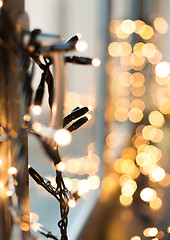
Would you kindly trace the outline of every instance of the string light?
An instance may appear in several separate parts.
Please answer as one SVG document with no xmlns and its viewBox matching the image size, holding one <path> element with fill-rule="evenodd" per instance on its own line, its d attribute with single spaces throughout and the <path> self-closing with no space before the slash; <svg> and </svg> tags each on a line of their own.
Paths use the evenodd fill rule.
<svg viewBox="0 0 170 240">
<path fill-rule="evenodd" d="M 69 144 L 70 144 L 72 138 L 70 132 L 68 130 L 64 129 L 59 129 L 61 130 L 57 130 L 54 136 L 54 139 L 57 144 L 57 145 L 61 146 L 65 146 Z"/>
<path fill-rule="evenodd" d="M 75 46 L 76 50 L 79 52 L 84 52 L 88 49 L 88 45 L 86 41 L 82 40 L 81 40 L 77 42 Z"/>
</svg>

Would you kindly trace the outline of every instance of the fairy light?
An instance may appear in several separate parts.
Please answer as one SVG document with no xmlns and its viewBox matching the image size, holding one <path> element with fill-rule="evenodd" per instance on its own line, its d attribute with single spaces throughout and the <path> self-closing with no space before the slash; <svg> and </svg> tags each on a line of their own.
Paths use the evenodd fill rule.
<svg viewBox="0 0 170 240">
<path fill-rule="evenodd" d="M 70 143 L 72 139 L 71 133 L 65 129 L 60 129 L 58 130 L 57 130 L 54 136 L 54 139 L 56 143 L 60 146 L 65 146 L 69 144 L 70 144 Z"/>
<path fill-rule="evenodd" d="M 158 63 L 155 68 L 156 75 L 161 78 L 167 77 L 170 73 L 170 64 L 168 62 L 164 61 L 163 61 L 159 63 Z"/>
<path fill-rule="evenodd" d="M 13 195 L 14 194 L 12 190 L 7 190 L 6 193 L 7 196 L 9 197 Z"/>
<path fill-rule="evenodd" d="M 86 41 L 82 40 L 80 40 L 76 43 L 75 47 L 78 52 L 84 52 L 88 49 L 88 45 Z"/>
<path fill-rule="evenodd" d="M 41 111 L 41 106 L 37 105 L 33 105 L 35 106 L 31 106 L 31 111 L 32 111 L 34 115 L 40 115 L 42 110 Z"/>
<path fill-rule="evenodd" d="M 41 226 L 42 228 L 42 224 L 38 223 L 33 223 L 31 226 L 31 227 L 34 232 L 38 232 L 40 228 Z"/>
<path fill-rule="evenodd" d="M 26 114 L 23 116 L 23 120 L 27 122 L 29 122 L 31 120 L 31 116 L 28 114 Z"/>
<path fill-rule="evenodd" d="M 126 20 L 124 20 L 121 24 L 122 31 L 127 34 L 132 34 L 135 30 L 136 26 L 134 22 L 132 20 L 128 19 Z"/>
<path fill-rule="evenodd" d="M 55 166 L 57 171 L 61 171 L 61 172 L 65 170 L 66 167 L 64 162 L 61 162 L 59 163 Z"/>
<path fill-rule="evenodd" d="M 0 9 L 3 5 L 3 0 L 0 0 Z"/>
<path fill-rule="evenodd" d="M 156 168 L 155 167 L 151 174 L 152 179 L 157 182 L 163 180 L 165 176 L 165 170 L 163 168 L 159 167 Z"/>
<path fill-rule="evenodd" d="M 147 237 L 155 237 L 158 233 L 158 229 L 155 227 L 151 227 L 153 228 L 146 228 L 143 232 L 144 236 Z"/>
<path fill-rule="evenodd" d="M 153 23 L 155 28 L 157 32 L 161 34 L 165 34 L 168 30 L 169 26 L 168 27 L 168 23 L 165 18 L 161 17 L 156 17 L 158 18 L 155 18 Z"/>
<path fill-rule="evenodd" d="M 101 63 L 101 60 L 98 58 L 93 58 L 92 61 L 92 65 L 96 67 L 99 67 Z"/>
<path fill-rule="evenodd" d="M 138 236 L 134 236 L 129 240 L 140 240 L 142 239 Z"/>
<path fill-rule="evenodd" d="M 145 188 L 140 192 L 140 196 L 142 200 L 146 202 L 150 202 L 156 195 L 156 191 L 148 187 L 146 188 Z"/>
<path fill-rule="evenodd" d="M 15 167 L 10 167 L 7 172 L 8 172 L 9 175 L 15 175 L 19 172 L 18 171 Z"/>
<path fill-rule="evenodd" d="M 74 199 L 70 199 L 68 202 L 68 206 L 72 208 L 74 208 L 76 205 L 76 203 Z"/>
</svg>

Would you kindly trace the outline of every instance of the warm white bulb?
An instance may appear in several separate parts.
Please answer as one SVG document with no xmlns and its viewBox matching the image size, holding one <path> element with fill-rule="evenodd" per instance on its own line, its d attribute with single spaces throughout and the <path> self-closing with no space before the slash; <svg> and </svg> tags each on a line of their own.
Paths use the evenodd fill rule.
<svg viewBox="0 0 170 240">
<path fill-rule="evenodd" d="M 7 196 L 9 197 L 13 195 L 13 191 L 11 190 L 7 190 L 6 193 Z"/>
<path fill-rule="evenodd" d="M 88 46 L 87 42 L 83 40 L 81 40 L 77 42 L 75 46 L 76 50 L 79 52 L 85 52 L 87 50 Z"/>
<path fill-rule="evenodd" d="M 34 105 L 36 106 L 32 106 L 31 109 L 34 115 L 35 114 L 36 115 L 40 115 L 42 110 L 40 109 L 42 108 L 38 105 Z"/>
<path fill-rule="evenodd" d="M 71 134 L 68 130 L 64 129 L 61 129 L 57 130 L 54 136 L 54 139 L 57 144 L 57 145 L 61 146 L 65 146 L 69 144 L 71 142 L 72 138 Z"/>
<path fill-rule="evenodd" d="M 16 168 L 14 167 L 10 167 L 7 172 L 8 172 L 9 175 L 16 175 L 18 172 Z"/>
<path fill-rule="evenodd" d="M 37 232 L 40 228 L 41 227 L 43 226 L 39 223 L 33 223 L 31 226 L 32 230 L 35 232 Z"/>
<path fill-rule="evenodd" d="M 74 208 L 76 205 L 76 203 L 74 199 L 70 199 L 68 202 L 68 206 L 71 208 Z"/>
<path fill-rule="evenodd" d="M 57 171 L 61 171 L 61 172 L 65 170 L 65 163 L 61 162 L 57 164 L 56 165 L 56 169 Z"/>
<path fill-rule="evenodd" d="M 92 63 L 93 66 L 95 67 L 99 67 L 101 63 L 101 60 L 98 58 L 93 58 Z"/>
</svg>

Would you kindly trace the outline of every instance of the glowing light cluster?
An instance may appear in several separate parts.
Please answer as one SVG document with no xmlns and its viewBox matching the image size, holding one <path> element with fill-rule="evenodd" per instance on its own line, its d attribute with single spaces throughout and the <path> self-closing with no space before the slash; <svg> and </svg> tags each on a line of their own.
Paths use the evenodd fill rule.
<svg viewBox="0 0 170 240">
<path fill-rule="evenodd" d="M 108 168 L 108 175 L 103 179 L 102 186 L 106 194 L 116 189 L 117 183 L 114 182 L 117 180 L 121 188 L 121 194 L 119 198 L 120 203 L 125 207 L 129 207 L 133 202 L 137 188 L 142 188 L 137 183 L 136 179 L 142 175 L 148 177 L 148 186 L 140 190 L 140 199 L 149 207 L 151 211 L 158 211 L 162 206 L 162 200 L 159 192 L 152 188 L 152 184 L 159 183 L 159 186 L 169 186 L 170 181 L 169 176 L 165 171 L 158 163 L 162 157 L 162 153 L 157 144 L 162 141 L 164 134 L 162 128 L 165 122 L 164 114 L 170 114 L 170 64 L 162 59 L 163 57 L 156 43 L 158 33 L 165 34 L 168 29 L 168 23 L 164 18 L 156 17 L 152 26 L 147 24 L 143 21 L 139 20 L 134 21 L 129 19 L 123 20 L 112 20 L 109 25 L 110 34 L 113 39 L 108 46 L 108 52 L 110 57 L 106 65 L 106 71 L 108 75 L 108 92 L 107 107 L 105 115 L 109 130 L 106 139 L 106 144 L 104 152 L 104 160 Z M 120 123 L 126 122 L 129 127 L 127 120 L 135 124 L 136 128 L 133 135 L 127 134 Z M 159 239 L 157 228 L 146 228 L 143 233 L 145 237 L 151 237 L 156 240 Z M 118 159 L 116 159 L 117 151 L 118 147 L 124 146 L 124 140 L 126 137 L 131 141 L 130 146 L 123 149 Z M 141 240 L 140 236 L 133 236 L 130 240 Z M 133 37 L 136 33 L 138 42 L 134 43 Z M 149 87 L 145 87 L 146 82 L 149 82 Z M 148 99 L 148 93 L 152 96 Z"/>
</svg>

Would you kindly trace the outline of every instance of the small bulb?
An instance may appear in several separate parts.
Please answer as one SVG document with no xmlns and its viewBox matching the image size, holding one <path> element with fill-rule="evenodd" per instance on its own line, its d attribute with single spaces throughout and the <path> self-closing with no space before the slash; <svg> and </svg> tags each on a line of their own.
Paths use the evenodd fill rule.
<svg viewBox="0 0 170 240">
<path fill-rule="evenodd" d="M 3 0 L 0 0 L 0 9 L 3 5 Z"/>
<path fill-rule="evenodd" d="M 85 52 L 87 50 L 88 46 L 87 42 L 83 40 L 81 40 L 77 42 L 75 47 L 78 52 Z"/>
<path fill-rule="evenodd" d="M 55 168 L 56 166 L 56 170 L 61 171 L 61 172 L 65 170 L 65 163 L 61 162 L 57 164 L 56 164 Z"/>
<path fill-rule="evenodd" d="M 34 105 L 36 106 L 32 106 L 31 109 L 33 113 L 33 114 L 38 115 L 42 114 L 41 113 L 41 107 L 38 105 Z"/>
<path fill-rule="evenodd" d="M 93 58 L 92 63 L 93 66 L 95 67 L 99 67 L 101 63 L 101 60 L 98 58 Z"/>
<path fill-rule="evenodd" d="M 26 114 L 23 116 L 23 120 L 27 122 L 29 122 L 31 120 L 31 116 L 28 114 Z"/>
<path fill-rule="evenodd" d="M 68 206 L 71 208 L 74 208 L 76 205 L 76 203 L 74 199 L 70 199 L 68 202 Z"/>
<path fill-rule="evenodd" d="M 71 134 L 68 130 L 64 129 L 61 129 L 57 130 L 54 136 L 54 139 L 57 144 L 57 145 L 61 146 L 65 146 L 69 144 L 70 143 L 72 138 Z"/>
<path fill-rule="evenodd" d="M 7 172 L 8 172 L 9 175 L 16 175 L 18 172 L 16 168 L 14 167 L 10 167 Z"/>
<path fill-rule="evenodd" d="M 9 197 L 13 195 L 13 191 L 11 190 L 7 190 L 6 193 L 7 196 Z"/>
<path fill-rule="evenodd" d="M 34 232 L 38 232 L 40 228 L 41 227 L 43 226 L 39 223 L 33 223 L 31 227 Z"/>
</svg>

